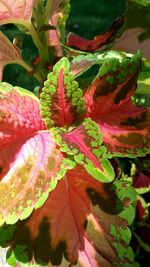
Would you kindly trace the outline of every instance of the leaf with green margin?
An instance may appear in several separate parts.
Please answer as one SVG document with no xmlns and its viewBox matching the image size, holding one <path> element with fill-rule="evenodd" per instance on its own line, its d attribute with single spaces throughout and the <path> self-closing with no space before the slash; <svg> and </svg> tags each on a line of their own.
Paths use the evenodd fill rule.
<svg viewBox="0 0 150 267">
<path fill-rule="evenodd" d="M 89 116 L 95 120 L 95 118 L 100 116 L 101 114 L 105 114 L 117 109 L 120 105 L 126 102 L 133 95 L 135 90 L 137 86 L 137 79 L 139 71 L 141 64 L 141 54 L 139 50 L 134 56 L 130 57 L 126 57 L 121 59 L 118 57 L 106 58 L 103 62 L 99 69 L 98 75 L 95 78 L 84 94 L 84 99 L 87 111 L 87 116 Z"/>
<path fill-rule="evenodd" d="M 57 126 L 64 127 L 69 126 L 76 120 L 77 116 L 85 111 L 84 104 L 82 97 L 82 91 L 78 87 L 78 83 L 74 79 L 74 75 L 69 72 L 70 66 L 69 60 L 66 58 L 62 58 L 54 67 L 52 72 L 48 75 L 47 79 L 44 83 L 44 87 L 41 94 L 40 93 L 41 114 L 46 124 L 48 129 L 53 126 Z"/>
<path fill-rule="evenodd" d="M 141 194 L 148 193 L 150 190 L 150 180 L 149 173 L 147 174 L 145 174 L 141 171 L 137 171 L 137 172 L 134 178 L 134 182 L 133 185 L 136 190 L 139 193 L 137 194 Z"/>
<path fill-rule="evenodd" d="M 135 53 L 140 48 L 144 57 L 150 58 L 150 49 L 149 51 L 150 43 L 150 31 L 149 27 L 150 23 L 150 2 L 145 0 L 146 1 L 134 0 L 132 1 L 130 0 L 127 1 L 127 6 L 125 16 L 125 22 L 121 30 L 123 34 L 117 39 L 115 44 L 112 49 L 126 51 L 126 52 Z"/>
<path fill-rule="evenodd" d="M 7 232 L 7 239 L 10 246 L 10 250 L 8 254 L 8 262 L 15 262 L 16 266 L 20 267 L 35 266 L 61 266 L 84 266 L 88 267 L 92 266 L 96 267 L 100 266 L 115 267 L 119 267 L 126 266 L 130 267 L 137 266 L 134 261 L 133 252 L 129 246 L 131 234 L 128 228 L 128 220 L 130 216 L 129 207 L 135 205 L 136 197 L 135 191 L 130 184 L 120 180 L 116 181 L 112 184 L 105 184 L 94 180 L 85 170 L 80 164 L 76 168 L 67 172 L 65 177 L 58 184 L 55 190 L 52 191 L 42 208 L 35 210 L 29 218 L 16 224 L 12 235 L 12 230 L 8 231 L 11 226 L 4 226 L 0 229 L 2 235 Z M 126 209 L 126 219 L 122 218 L 122 213 Z M 134 211 L 131 215 L 130 222 L 134 219 Z"/>
<path fill-rule="evenodd" d="M 48 196 L 48 193 L 55 188 L 58 179 L 61 179 L 65 174 L 66 170 L 75 166 L 75 164 L 68 160 L 63 158 L 62 153 L 57 149 L 56 144 L 50 132 L 45 130 L 45 126 L 40 116 L 39 103 L 38 99 L 31 93 L 21 88 L 15 88 L 3 82 L 0 87 L 0 151 L 1 149 L 0 158 L 0 226 L 4 223 L 13 224 L 19 219 L 23 220 L 31 214 L 34 207 L 41 207 Z"/>
<path fill-rule="evenodd" d="M 52 131 L 54 134 L 54 138 L 60 147 L 61 151 L 66 153 L 69 155 L 73 155 L 76 162 L 84 166 L 88 173 L 92 176 L 97 180 L 106 183 L 113 181 L 115 177 L 115 174 L 112 165 L 106 157 L 106 150 L 102 143 L 102 135 L 100 129 L 96 123 L 89 118 L 88 118 L 75 129 L 67 133 L 64 132 L 58 129 L 53 129 Z"/>
<path fill-rule="evenodd" d="M 61 46 L 61 42 L 64 42 L 66 33 L 66 22 L 69 15 L 70 9 L 70 0 L 51 0 L 50 5 L 50 10 L 46 10 L 48 11 L 50 16 L 49 20 L 49 24 L 57 28 L 55 29 L 57 30 L 52 30 L 48 31 L 48 41 L 49 45 L 55 47 L 57 57 L 61 57 L 63 54 Z"/>
<path fill-rule="evenodd" d="M 139 95 L 145 94 L 149 94 L 150 96 L 150 60 L 143 59 L 142 62 L 142 68 L 139 76 L 138 81 L 137 87 L 136 94 L 141 94 Z"/>
</svg>

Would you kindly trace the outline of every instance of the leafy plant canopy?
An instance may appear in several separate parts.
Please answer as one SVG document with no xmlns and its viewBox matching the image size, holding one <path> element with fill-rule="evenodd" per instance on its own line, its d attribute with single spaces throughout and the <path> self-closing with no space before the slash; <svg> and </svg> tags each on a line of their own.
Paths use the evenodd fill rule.
<svg viewBox="0 0 150 267">
<path fill-rule="evenodd" d="M 122 267 L 138 266 L 141 261 L 139 252 L 149 253 L 150 246 L 143 234 L 149 227 L 148 197 L 150 186 L 149 156 L 150 152 L 150 109 L 147 101 L 149 94 L 150 69 L 149 60 L 150 50 L 138 44 L 130 50 L 128 38 L 137 38 L 138 27 L 142 27 L 142 34 L 137 40 L 141 42 L 149 42 L 148 18 L 142 25 L 142 18 L 148 15 L 147 10 L 150 5 L 149 1 L 127 1 L 125 15 L 120 15 L 106 32 L 88 40 L 73 33 L 66 33 L 66 24 L 71 6 L 69 0 L 36 0 L 0 1 L 0 25 L 14 24 L 20 33 L 30 35 L 39 55 L 29 63 L 24 59 L 22 41 L 17 37 L 11 42 L 4 32 L 0 31 L 0 67 L 1 71 L 0 94 L 0 243 L 1 247 L 8 247 L 7 256 L 7 262 L 11 267 L 44 266 Z M 32 94 L 31 88 L 24 89 L 3 81 L 3 71 L 6 64 L 18 64 L 25 68 L 26 75 L 36 78 L 38 85 Z M 133 8 L 139 11 L 136 24 L 132 18 Z M 122 39 L 125 46 L 121 47 Z M 132 31 L 130 36 L 127 31 Z"/>
</svg>

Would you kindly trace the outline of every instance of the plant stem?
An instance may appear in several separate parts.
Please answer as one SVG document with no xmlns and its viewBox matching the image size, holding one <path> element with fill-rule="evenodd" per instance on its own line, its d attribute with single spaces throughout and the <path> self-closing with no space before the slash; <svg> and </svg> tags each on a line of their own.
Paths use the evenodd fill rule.
<svg viewBox="0 0 150 267">
<path fill-rule="evenodd" d="M 20 65 L 26 69 L 29 73 L 32 72 L 33 72 L 33 76 L 41 83 L 43 82 L 43 79 L 39 72 L 35 72 L 35 74 L 33 68 L 24 61 L 19 59 L 20 60 L 15 60 L 17 61 L 11 63 L 15 63 Z"/>
</svg>

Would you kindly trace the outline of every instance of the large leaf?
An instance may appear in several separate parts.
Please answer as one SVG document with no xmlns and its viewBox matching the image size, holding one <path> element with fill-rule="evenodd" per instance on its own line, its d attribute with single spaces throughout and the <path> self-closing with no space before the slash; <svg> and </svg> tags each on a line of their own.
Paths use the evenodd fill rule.
<svg viewBox="0 0 150 267">
<path fill-rule="evenodd" d="M 62 154 L 56 147 L 56 143 L 49 132 L 45 130 L 45 126 L 39 114 L 39 106 L 38 99 L 26 90 L 11 87 L 4 83 L 0 86 L 0 224 L 6 222 L 11 224 L 16 222 L 19 218 L 22 219 L 27 218 L 31 213 L 34 207 L 38 208 L 45 200 L 48 196 L 48 192 L 54 188 L 57 183 L 57 179 L 59 179 L 63 176 L 68 165 L 68 161 L 62 161 Z"/>
<path fill-rule="evenodd" d="M 149 51 L 150 43 L 150 31 L 149 27 L 150 23 L 150 4 L 149 0 L 142 1 L 138 0 L 127 0 L 127 5 L 125 17 L 125 23 L 122 30 L 123 33 L 120 38 L 117 39 L 115 44 L 112 49 L 116 49 L 129 52 L 134 53 L 139 49 L 141 49 L 144 56 L 150 58 L 150 49 Z"/>
<path fill-rule="evenodd" d="M 84 166 L 88 173 L 94 177 L 97 180 L 104 182 L 111 182 L 115 177 L 115 175 L 112 167 L 110 163 L 106 157 L 105 158 L 106 152 L 106 150 L 104 146 L 102 146 L 102 135 L 99 128 L 97 124 L 90 119 L 85 119 L 83 123 L 74 130 L 68 133 L 64 133 L 59 130 L 55 130 L 53 131 L 58 131 L 58 135 L 55 134 L 55 139 L 58 143 L 60 147 L 60 150 L 70 155 L 74 156 L 75 161 Z"/>
<path fill-rule="evenodd" d="M 98 74 L 91 84 L 87 90 L 84 95 L 84 99 L 87 107 L 87 115 L 93 118 L 100 116 L 100 114 L 108 113 L 122 104 L 132 97 L 137 86 L 137 79 L 141 63 L 141 55 L 139 51 L 137 54 L 130 58 L 125 57 L 121 60 L 117 58 L 109 58 L 104 60 Z"/>
<path fill-rule="evenodd" d="M 134 261 L 134 255 L 129 245 L 131 234 L 126 225 L 132 223 L 134 215 L 134 204 L 136 196 L 134 191 L 129 184 L 117 180 L 114 184 L 107 185 L 96 181 L 91 178 L 80 165 L 77 168 L 67 173 L 64 179 L 59 182 L 55 190 L 52 192 L 42 208 L 38 209 L 32 213 L 31 217 L 24 221 L 20 222 L 14 226 L 5 226 L 0 230 L 1 238 L 1 244 L 8 240 L 11 247 L 12 254 L 10 251 L 8 262 L 14 266 L 44 266 L 52 267 L 53 266 L 58 266 L 62 267 L 67 266 L 101 267 L 126 266 L 138 266 Z"/>
<path fill-rule="evenodd" d="M 23 60 L 22 59 L 19 51 L 9 40 L 1 31 L 0 34 L 0 67 L 1 69 L 0 80 L 2 80 L 3 67 L 7 64 L 14 63 L 18 63 Z"/>
<path fill-rule="evenodd" d="M 31 16 L 32 12 L 32 10 L 35 0 L 16 0 L 18 1 L 10 0 L 0 0 L 0 22 L 1 26 L 3 24 L 14 22 L 16 19 L 16 22 L 20 20 L 29 20 Z"/>
<path fill-rule="evenodd" d="M 92 40 L 88 40 L 81 37 L 73 33 L 69 33 L 67 37 L 67 45 L 78 49 L 84 51 L 93 51 L 97 50 L 105 45 L 114 38 L 116 33 L 118 29 L 119 28 L 121 27 L 123 20 L 122 18 L 119 18 L 111 25 L 110 29 L 106 32 L 100 35 L 95 36 Z"/>
<path fill-rule="evenodd" d="M 54 125 L 55 126 L 63 126 L 61 127 L 70 126 L 74 122 L 78 114 L 84 112 L 84 104 L 82 98 L 82 91 L 78 87 L 78 83 L 74 80 L 74 76 L 69 72 L 70 66 L 69 60 L 66 58 L 62 58 L 55 66 L 52 73 L 49 74 L 47 80 L 44 84 L 44 87 L 40 96 L 41 114 L 48 128 L 50 128 Z"/>
</svg>

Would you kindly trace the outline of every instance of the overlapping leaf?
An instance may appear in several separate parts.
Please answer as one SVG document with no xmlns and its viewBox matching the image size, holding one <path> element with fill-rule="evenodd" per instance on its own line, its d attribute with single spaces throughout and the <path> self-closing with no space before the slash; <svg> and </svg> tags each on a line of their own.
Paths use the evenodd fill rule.
<svg viewBox="0 0 150 267">
<path fill-rule="evenodd" d="M 11 245 L 12 253 L 9 253 L 9 258 L 8 262 L 18 266 L 45 266 L 80 266 L 93 267 L 134 266 L 138 266 L 134 261 L 134 254 L 129 246 L 130 238 L 130 232 L 126 225 L 132 222 L 134 215 L 134 205 L 136 194 L 129 184 L 119 181 L 112 185 L 103 184 L 92 179 L 90 175 L 79 165 L 74 169 L 66 173 L 65 178 L 61 180 L 54 191 L 50 195 L 43 207 L 34 211 L 28 219 L 19 223 L 14 227 L 4 226 L 0 233 L 3 244 L 8 240 Z"/>
<path fill-rule="evenodd" d="M 88 173 L 92 176 L 97 180 L 104 182 L 111 182 L 115 177 L 115 175 L 112 167 L 110 163 L 106 157 L 106 150 L 104 146 L 102 144 L 102 135 L 100 131 L 100 129 L 96 123 L 89 119 L 85 119 L 83 123 L 74 130 L 68 133 L 62 133 L 58 130 L 55 132 L 59 135 L 57 136 L 55 133 L 55 140 L 57 140 L 60 147 L 60 150 L 70 155 L 73 155 L 76 162 L 84 166 Z"/>
<path fill-rule="evenodd" d="M 127 5 L 125 17 L 125 23 L 123 26 L 123 30 L 122 28 L 123 34 L 116 41 L 115 46 L 114 44 L 113 49 L 116 49 L 128 52 L 134 53 L 139 49 L 141 49 L 144 56 L 148 58 L 150 58 L 150 49 L 149 51 L 150 43 L 150 32 L 149 28 L 150 20 L 150 5 L 149 0 L 142 1 L 138 0 L 127 0 Z"/>
<path fill-rule="evenodd" d="M 56 144 L 50 133 L 47 131 L 42 131 L 46 129 L 39 114 L 39 102 L 37 98 L 26 90 L 18 88 L 13 88 L 12 86 L 2 83 L 0 89 L 0 167 L 0 224 L 6 221 L 8 223 L 15 223 L 19 218 L 22 219 L 27 218 L 31 213 L 34 207 L 38 207 L 43 204 L 43 203 L 48 196 L 48 192 L 56 186 L 57 180 L 63 176 L 68 164 L 62 163 L 62 153 L 56 148 Z"/>
<path fill-rule="evenodd" d="M 82 97 L 82 91 L 78 87 L 78 83 L 74 80 L 74 76 L 69 72 L 70 66 L 69 60 L 66 58 L 62 58 L 55 66 L 52 73 L 49 74 L 47 80 L 44 84 L 44 87 L 40 96 L 41 110 L 42 117 L 43 117 L 48 128 L 55 126 L 62 126 L 60 127 L 70 126 L 74 122 L 77 117 L 77 114 L 84 113 L 84 105 Z"/>
<path fill-rule="evenodd" d="M 117 59 L 107 60 L 100 66 L 99 74 L 85 93 L 84 97 L 88 112 L 86 113 L 99 124 L 103 135 L 103 140 L 105 145 L 110 153 L 110 154 L 119 156 L 124 155 L 129 156 L 144 155 L 149 152 L 150 139 L 149 136 L 150 131 L 149 127 L 150 123 L 150 113 L 149 109 L 140 108 L 133 105 L 130 98 L 134 93 L 137 86 L 137 81 L 140 65 L 140 54 L 138 53 L 130 59 L 128 58 L 123 59 L 121 62 Z"/>
<path fill-rule="evenodd" d="M 0 25 L 8 23 L 12 23 L 10 22 L 16 20 L 29 20 L 31 16 L 32 12 L 32 10 L 35 0 L 16 0 L 18 1 L 10 0 L 0 0 Z"/>
</svg>

